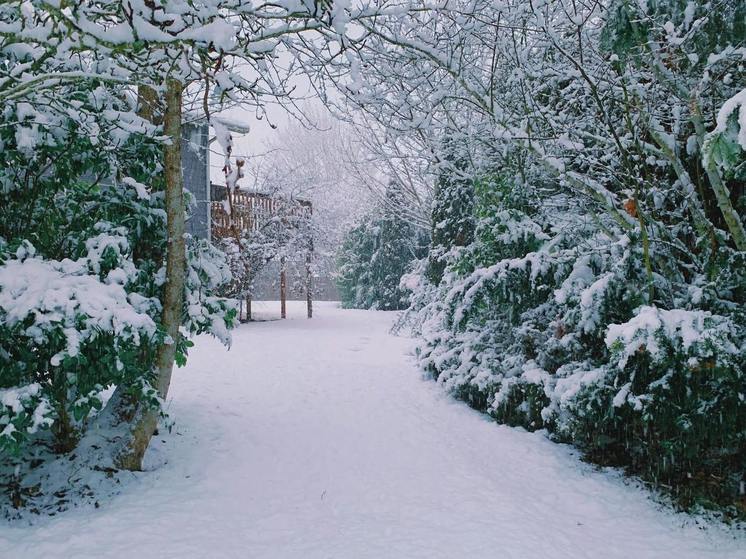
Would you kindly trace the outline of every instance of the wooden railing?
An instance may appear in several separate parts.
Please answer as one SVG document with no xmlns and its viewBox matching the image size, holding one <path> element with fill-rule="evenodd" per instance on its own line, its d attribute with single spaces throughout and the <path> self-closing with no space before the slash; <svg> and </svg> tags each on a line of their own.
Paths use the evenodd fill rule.
<svg viewBox="0 0 746 559">
<path fill-rule="evenodd" d="M 231 237 L 238 239 L 248 233 L 259 231 L 273 219 L 280 219 L 281 227 L 298 227 L 301 220 L 296 218 L 308 218 L 313 214 L 311 201 L 274 197 L 265 193 L 241 191 L 228 192 L 225 186 L 211 185 L 211 218 L 212 238 L 217 239 Z M 307 310 L 308 319 L 313 316 L 312 297 L 312 268 L 313 239 L 309 236 L 307 246 L 303 249 L 305 253 Z M 280 286 L 281 318 L 286 318 L 287 281 L 285 259 L 281 259 Z M 247 297 L 245 302 L 247 319 L 251 321 L 251 298 Z M 241 300 L 239 308 L 239 320 L 245 303 Z"/>
<path fill-rule="evenodd" d="M 214 238 L 222 238 L 240 233 L 258 231 L 270 220 L 277 217 L 288 217 L 288 226 L 291 226 L 292 218 L 311 215 L 312 211 L 311 201 L 281 198 L 258 192 L 236 191 L 230 193 L 230 202 L 225 188 L 213 186 L 213 192 L 223 199 L 211 201 L 212 234 Z"/>
</svg>

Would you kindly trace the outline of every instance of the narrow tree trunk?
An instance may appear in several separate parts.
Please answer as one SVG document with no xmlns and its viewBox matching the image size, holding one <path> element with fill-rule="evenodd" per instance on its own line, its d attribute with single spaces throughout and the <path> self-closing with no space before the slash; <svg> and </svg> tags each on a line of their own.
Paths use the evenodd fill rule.
<svg viewBox="0 0 746 559">
<path fill-rule="evenodd" d="M 280 291 L 281 313 L 281 318 L 285 319 L 287 315 L 286 310 L 286 295 L 287 285 L 286 262 L 285 257 L 282 257 L 280 267 L 281 265 L 280 274 Z"/>
<path fill-rule="evenodd" d="M 182 315 L 186 260 L 185 233 L 185 211 L 181 162 L 181 114 L 183 85 L 176 80 L 168 79 L 163 120 L 164 134 L 171 140 L 164 150 L 165 202 L 167 217 L 167 231 L 166 278 L 162 302 L 163 306 L 161 322 L 168 336 L 167 340 L 158 350 L 155 363 L 156 379 L 156 388 L 161 398 L 165 399 L 170 385 Z M 145 408 L 139 403 L 131 403 L 129 417 L 132 422 L 131 436 L 115 459 L 116 466 L 123 469 L 140 470 L 145 452 L 157 426 L 158 412 Z"/>
<path fill-rule="evenodd" d="M 182 320 L 186 267 L 185 222 L 185 205 L 181 155 L 182 83 L 171 79 L 167 82 L 166 107 L 164 118 L 164 134 L 170 138 L 170 144 L 165 147 L 165 198 L 167 217 L 168 241 L 166 271 L 166 281 L 164 289 L 162 323 L 173 343 L 162 345 L 156 358 L 157 378 L 157 390 L 162 398 L 166 397 L 170 384 L 176 350 L 175 344 L 180 335 L 179 330 Z"/>
<path fill-rule="evenodd" d="M 716 199 L 719 208 L 736 247 L 740 251 L 746 251 L 746 231 L 742 222 L 731 201 L 729 192 L 713 159 L 705 154 L 703 150 L 705 141 L 706 132 L 699 104 L 697 98 L 692 98 L 691 105 L 692 114 L 691 119 L 694 125 L 698 140 L 700 152 L 703 156 L 703 165 Z"/>
<path fill-rule="evenodd" d="M 143 118 L 154 124 L 160 124 L 160 117 L 157 110 L 156 110 L 159 105 L 158 93 L 151 87 L 144 85 L 138 86 L 138 107 L 137 114 Z"/>
<path fill-rule="evenodd" d="M 313 295 L 312 286 L 313 288 L 312 279 L 312 249 L 310 246 L 306 254 L 306 288 L 307 310 L 307 318 L 313 318 Z"/>
</svg>

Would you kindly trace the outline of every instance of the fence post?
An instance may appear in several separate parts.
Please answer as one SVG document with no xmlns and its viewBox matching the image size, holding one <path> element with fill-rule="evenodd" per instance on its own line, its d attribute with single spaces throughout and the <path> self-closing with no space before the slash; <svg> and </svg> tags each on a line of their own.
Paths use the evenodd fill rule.
<svg viewBox="0 0 746 559">
<path fill-rule="evenodd" d="M 287 287 L 286 276 L 286 261 L 285 257 L 281 257 L 280 284 L 280 289 L 281 311 L 281 318 L 284 319 L 286 318 L 286 291 Z"/>
<path fill-rule="evenodd" d="M 312 318 L 313 314 L 312 289 L 312 279 L 311 256 L 311 251 L 309 250 L 306 255 L 306 285 L 307 307 L 307 318 Z"/>
</svg>

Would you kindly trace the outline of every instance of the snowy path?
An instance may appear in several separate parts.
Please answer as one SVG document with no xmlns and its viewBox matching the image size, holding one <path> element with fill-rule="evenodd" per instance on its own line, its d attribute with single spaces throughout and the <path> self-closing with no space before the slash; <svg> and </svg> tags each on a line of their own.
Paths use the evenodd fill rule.
<svg viewBox="0 0 746 559">
<path fill-rule="evenodd" d="M 423 381 L 406 355 L 410 341 L 386 334 L 393 314 L 339 310 L 322 303 L 313 321 L 304 320 L 298 306 L 290 307 L 297 319 L 244 325 L 234 335 L 234 348 L 227 352 L 211 339 L 199 339 L 187 368 L 176 372 L 171 410 L 177 425 L 174 434 L 161 436 L 149 459 L 155 471 L 136 477 L 123 493 L 97 510 L 72 511 L 30 527 L 0 526 L 0 556 L 4 559 L 108 558 L 167 559 L 459 558 L 478 557 L 505 559 L 746 558 L 746 540 L 732 539 L 718 530 L 702 531 L 673 514 L 659 511 L 640 491 L 578 462 L 567 449 L 535 435 L 497 425 L 444 395 L 434 383 Z"/>
</svg>

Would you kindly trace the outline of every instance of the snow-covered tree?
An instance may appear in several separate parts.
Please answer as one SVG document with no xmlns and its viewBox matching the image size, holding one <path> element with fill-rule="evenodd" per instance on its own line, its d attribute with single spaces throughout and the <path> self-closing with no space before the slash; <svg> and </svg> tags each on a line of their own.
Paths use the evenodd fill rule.
<svg viewBox="0 0 746 559">
<path fill-rule="evenodd" d="M 117 131 L 117 142 L 127 133 L 141 133 L 161 139 L 160 171 L 150 184 L 132 177 L 116 175 L 117 181 L 131 186 L 137 193 L 162 192 L 160 212 L 165 249 L 160 253 L 165 265 L 156 292 L 160 311 L 155 321 L 160 337 L 156 340 L 151 369 L 146 366 L 143 373 L 161 399 L 167 397 L 174 361 L 183 359 L 188 343 L 179 329 L 191 311 L 189 282 L 192 277 L 184 233 L 185 201 L 181 171 L 181 125 L 200 113 L 209 120 L 220 137 L 220 123 L 212 114 L 234 104 L 252 105 L 261 113 L 264 98 L 292 101 L 291 77 L 299 73 L 321 73 L 326 65 L 342 56 L 348 41 L 346 34 L 350 22 L 370 20 L 386 13 L 388 3 L 407 10 L 407 3 L 375 2 L 359 6 L 296 2 L 266 3 L 247 0 L 210 0 L 196 4 L 187 1 L 103 0 L 92 2 L 53 2 L 45 0 L 18 0 L 0 5 L 0 49 L 4 55 L 0 78 L 0 99 L 24 121 L 14 129 L 19 149 L 33 150 L 41 124 L 47 124 L 51 135 L 59 134 L 53 120 L 65 117 L 82 125 L 95 143 L 100 125 L 110 123 Z M 106 416 L 120 419 L 124 429 L 115 458 L 116 466 L 138 469 L 158 418 L 146 400 L 125 391 L 121 383 Z M 97 86 L 117 86 L 117 95 L 94 95 L 89 105 L 67 92 Z M 240 167 L 226 150 L 226 175 Z M 109 99 L 119 97 L 125 106 L 109 108 Z M 44 166 L 28 172 L 44 175 Z M 112 169 L 105 169 L 105 175 L 116 174 Z"/>
<path fill-rule="evenodd" d="M 391 181 L 387 193 L 387 204 L 381 204 L 373 214 L 359 223 L 347 233 L 338 252 L 337 284 L 343 306 L 351 308 L 398 310 L 406 307 L 406 290 L 400 285 L 402 277 L 411 270 L 413 263 L 424 256 L 427 240 L 423 231 L 402 217 L 403 209 L 406 199 L 399 184 Z"/>
<path fill-rule="evenodd" d="M 582 447 L 596 461 L 626 465 L 652 482 L 672 486 L 686 505 L 700 499 L 731 504 L 739 491 L 743 455 L 744 383 L 743 215 L 741 122 L 744 69 L 744 3 L 730 0 L 711 3 L 606 1 L 587 4 L 557 0 L 545 2 L 450 2 L 436 12 L 416 12 L 366 28 L 356 45 L 363 61 L 366 49 L 379 53 L 346 100 L 394 137 L 420 146 L 435 193 L 433 227 L 448 224 L 438 216 L 451 206 L 438 202 L 437 190 L 446 175 L 451 184 L 472 184 L 461 218 L 474 224 L 474 238 L 449 251 L 458 235 L 447 235 L 450 244 L 435 241 L 430 258 L 444 268 L 433 273 L 432 263 L 406 283 L 416 287 L 409 316 L 424 339 L 419 353 L 424 366 L 451 391 L 504 422 L 545 429 Z M 459 146 L 459 165 L 443 168 L 453 146 Z M 723 480 L 716 488 L 702 481 L 708 474 Z"/>
<path fill-rule="evenodd" d="M 112 383 L 133 396 L 158 404 L 149 373 L 156 349 L 165 336 L 158 323 L 162 306 L 159 296 L 163 280 L 163 257 L 166 250 L 164 201 L 160 186 L 159 148 L 144 122 L 140 133 L 122 129 L 115 117 L 118 111 L 129 111 L 133 99 L 106 86 L 81 83 L 64 87 L 68 100 L 80 109 L 71 116 L 30 103 L 9 103 L 0 128 L 3 145 L 0 240 L 0 362 L 0 389 L 10 397 L 2 415 L 2 449 L 16 453 L 38 426 L 51 426 L 59 451 L 73 449 L 92 411 L 101 407 L 103 391 Z M 180 322 L 188 332 L 213 331 L 225 338 L 226 321 L 230 323 L 233 305 L 212 295 L 228 276 L 223 257 L 202 244 L 192 242 L 187 256 L 187 283 L 182 293 L 187 311 Z M 35 394 L 33 398 L 17 400 L 10 396 L 15 393 Z M 180 345 L 176 352 L 182 360 L 187 347 Z"/>
</svg>

